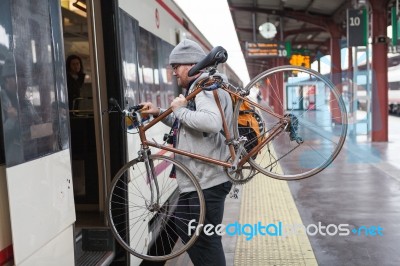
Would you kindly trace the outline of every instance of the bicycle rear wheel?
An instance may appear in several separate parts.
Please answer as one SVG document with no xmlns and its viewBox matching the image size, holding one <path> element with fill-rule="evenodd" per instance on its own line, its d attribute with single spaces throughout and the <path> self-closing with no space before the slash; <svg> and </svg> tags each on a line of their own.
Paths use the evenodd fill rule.
<svg viewBox="0 0 400 266">
<path fill-rule="evenodd" d="M 205 203 L 201 188 L 193 174 L 181 163 L 169 157 L 157 155 L 149 155 L 149 164 L 137 159 L 130 161 L 119 170 L 111 184 L 108 199 L 107 217 L 113 234 L 122 247 L 135 256 L 145 260 L 156 261 L 163 261 L 171 259 L 185 252 L 197 239 L 196 233 L 180 238 L 186 238 L 178 243 L 178 237 L 188 233 L 188 225 L 193 218 L 196 222 L 191 225 L 203 224 L 205 215 Z M 183 180 L 193 186 L 193 192 L 182 192 L 177 184 Z M 177 178 L 169 177 L 173 167 L 177 173 Z M 189 199 L 192 204 L 183 203 L 182 199 Z"/>
<path fill-rule="evenodd" d="M 258 116 L 258 126 L 261 133 L 256 138 L 254 133 L 246 135 L 246 133 L 251 131 L 236 123 L 234 132 L 236 138 L 244 134 L 248 139 L 246 151 L 250 152 L 254 145 L 266 138 L 276 129 L 281 129 L 280 133 L 262 147 L 258 154 L 249 159 L 249 163 L 262 173 L 273 178 L 285 180 L 295 180 L 309 177 L 318 173 L 331 164 L 340 151 L 345 141 L 347 130 L 347 116 L 345 106 L 341 95 L 332 83 L 319 73 L 307 68 L 292 66 L 280 66 L 266 71 L 253 78 L 244 90 L 248 91 L 259 90 L 263 96 L 261 100 L 253 99 L 249 103 L 254 111 Z M 239 110 L 244 100 L 240 100 L 236 103 L 234 117 L 236 122 L 244 119 L 239 116 L 244 112 Z M 281 123 L 286 120 L 286 124 Z"/>
</svg>

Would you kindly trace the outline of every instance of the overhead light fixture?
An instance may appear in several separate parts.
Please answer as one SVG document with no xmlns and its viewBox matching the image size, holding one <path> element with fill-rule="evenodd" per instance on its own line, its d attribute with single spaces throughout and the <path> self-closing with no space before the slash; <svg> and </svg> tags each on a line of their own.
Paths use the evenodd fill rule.
<svg viewBox="0 0 400 266">
<path fill-rule="evenodd" d="M 311 34 L 309 34 L 307 37 L 308 41 L 309 40 L 314 36 Z"/>
<path fill-rule="evenodd" d="M 72 4 L 73 6 L 82 11 L 86 13 L 87 11 L 86 3 L 82 2 L 80 1 L 82 0 L 78 0 Z"/>
</svg>

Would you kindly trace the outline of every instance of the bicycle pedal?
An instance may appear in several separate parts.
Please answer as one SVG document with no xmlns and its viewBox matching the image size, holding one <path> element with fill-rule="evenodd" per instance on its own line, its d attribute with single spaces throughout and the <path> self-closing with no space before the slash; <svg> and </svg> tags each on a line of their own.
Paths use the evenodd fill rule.
<svg viewBox="0 0 400 266">
<path fill-rule="evenodd" d="M 230 198 L 234 199 L 238 199 L 238 195 L 236 194 L 232 194 L 234 195 L 230 195 Z"/>
</svg>

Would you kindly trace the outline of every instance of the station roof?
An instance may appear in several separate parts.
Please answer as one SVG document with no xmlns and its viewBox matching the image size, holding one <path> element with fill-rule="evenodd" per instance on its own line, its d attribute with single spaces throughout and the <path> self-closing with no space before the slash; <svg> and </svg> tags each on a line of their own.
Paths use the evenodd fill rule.
<svg viewBox="0 0 400 266">
<path fill-rule="evenodd" d="M 341 34 L 342 38 L 346 38 L 346 10 L 349 8 L 354 8 L 354 2 L 367 2 L 365 0 L 269 0 L 228 0 L 228 2 L 240 45 L 244 54 L 250 78 L 268 68 L 275 66 L 275 62 L 271 58 L 259 57 L 246 57 L 246 43 L 266 42 L 271 41 L 263 38 L 259 32 L 258 27 L 265 22 L 269 22 L 275 25 L 277 30 L 277 34 L 273 40 L 277 41 L 290 42 L 292 50 L 305 50 L 310 53 L 311 61 L 315 60 L 316 56 L 330 54 L 330 35 L 328 28 L 334 26 Z"/>
</svg>

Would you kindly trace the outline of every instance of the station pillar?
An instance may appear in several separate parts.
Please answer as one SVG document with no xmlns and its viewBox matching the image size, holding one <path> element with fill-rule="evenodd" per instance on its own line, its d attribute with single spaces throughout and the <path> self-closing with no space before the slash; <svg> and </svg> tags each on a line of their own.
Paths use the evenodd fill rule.
<svg viewBox="0 0 400 266">
<path fill-rule="evenodd" d="M 326 25 L 331 36 L 330 43 L 331 65 L 331 80 L 335 86 L 338 90 L 341 95 L 342 91 L 342 78 L 341 55 L 341 41 L 342 33 L 340 28 L 334 22 L 330 22 Z M 334 102 L 331 102 L 332 118 L 333 122 L 338 123 L 342 123 L 340 116 L 339 110 L 338 106 L 333 106 L 338 104 Z"/>
<path fill-rule="evenodd" d="M 284 111 L 283 109 L 284 101 L 283 97 L 284 93 L 284 79 L 283 75 L 280 75 L 276 77 L 276 81 L 278 90 L 276 93 L 278 95 L 270 95 L 269 102 L 273 107 L 274 112 L 278 114 L 283 115 Z M 274 59 L 274 61 L 275 66 L 273 67 L 284 65 L 285 63 L 284 58 L 280 57 Z"/>
<path fill-rule="evenodd" d="M 387 11 L 387 6 L 381 2 L 383 0 L 370 0 L 370 3 L 372 11 L 372 38 L 373 42 L 372 47 L 372 82 L 373 80 L 371 106 L 372 124 L 371 141 L 376 142 L 384 142 L 388 141 L 388 65 L 387 54 L 388 50 L 387 35 L 387 20 L 388 16 Z"/>
</svg>

